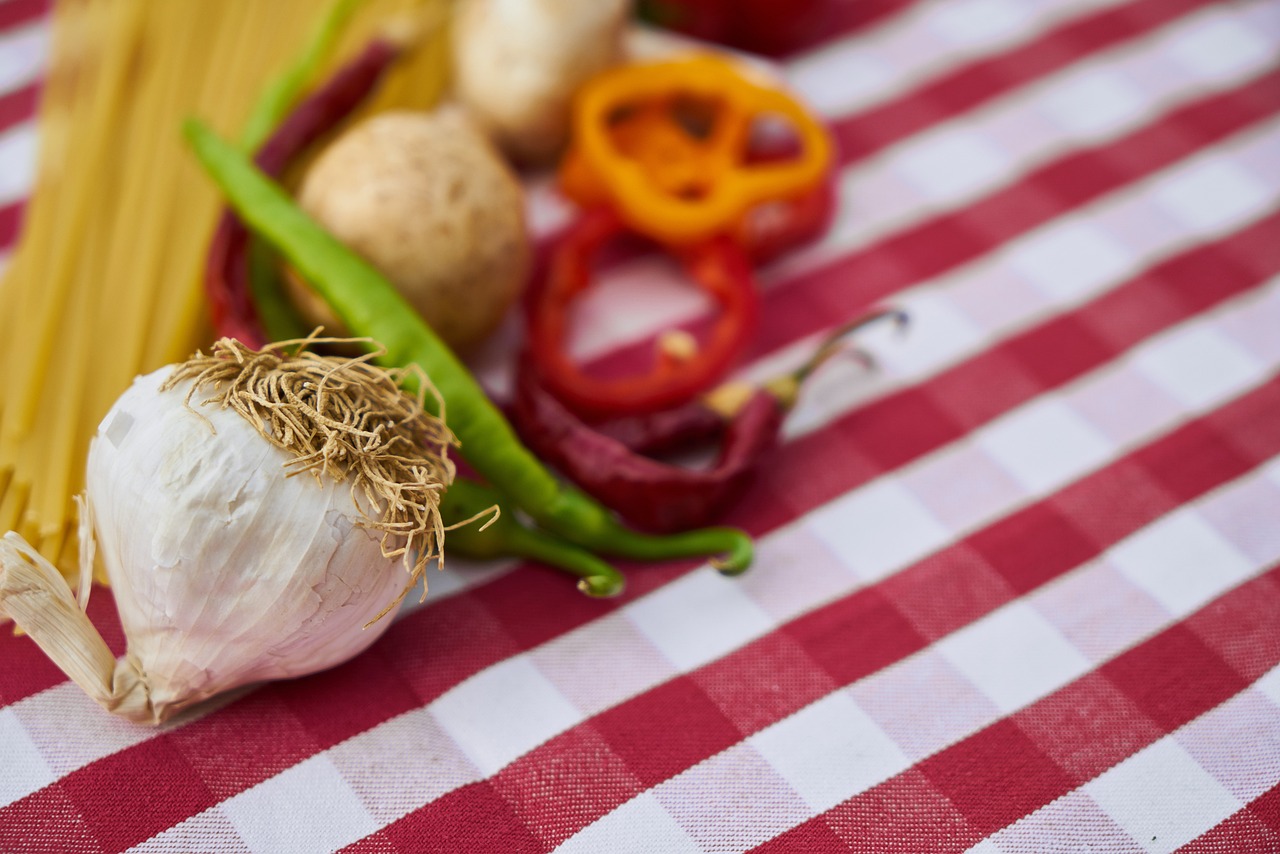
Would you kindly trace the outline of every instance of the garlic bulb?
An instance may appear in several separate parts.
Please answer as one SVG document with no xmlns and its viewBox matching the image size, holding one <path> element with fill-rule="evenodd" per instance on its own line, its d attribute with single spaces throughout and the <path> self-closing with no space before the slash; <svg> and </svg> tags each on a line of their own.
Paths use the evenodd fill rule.
<svg viewBox="0 0 1280 854">
<path fill-rule="evenodd" d="M 114 405 L 91 442 L 87 470 L 87 504 L 128 644 L 127 658 L 115 663 L 62 581 L 13 533 L 0 546 L 0 605 L 99 703 L 134 720 L 158 722 L 216 693 L 249 683 L 304 675 L 339 664 L 370 646 L 391 623 L 383 617 L 418 578 L 444 536 L 435 503 L 454 474 L 445 452 L 453 437 L 391 375 L 360 360 L 252 351 L 235 341 L 222 341 L 213 353 L 139 377 Z"/>
</svg>

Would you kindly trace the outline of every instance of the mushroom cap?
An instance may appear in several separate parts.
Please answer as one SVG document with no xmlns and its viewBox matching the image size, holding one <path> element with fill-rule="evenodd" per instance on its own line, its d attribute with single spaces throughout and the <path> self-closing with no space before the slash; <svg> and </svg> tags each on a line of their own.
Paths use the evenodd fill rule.
<svg viewBox="0 0 1280 854">
<path fill-rule="evenodd" d="M 581 85 L 622 58 L 622 37 L 630 6 L 629 0 L 461 0 L 454 18 L 453 81 L 457 98 L 501 149 L 519 162 L 537 165 L 549 164 L 561 152 L 568 138 L 572 99 Z"/>
<path fill-rule="evenodd" d="M 380 270 L 445 341 L 460 353 L 471 349 L 495 330 L 523 287 L 529 271 L 532 254 L 524 217 L 523 193 L 517 177 L 492 146 L 460 110 L 447 108 L 428 113 L 397 111 L 380 114 L 357 125 L 334 141 L 310 166 L 299 192 L 299 205 L 338 238 Z M 341 332 L 326 305 L 296 281 L 290 281 L 296 304 L 307 320 Z"/>
</svg>

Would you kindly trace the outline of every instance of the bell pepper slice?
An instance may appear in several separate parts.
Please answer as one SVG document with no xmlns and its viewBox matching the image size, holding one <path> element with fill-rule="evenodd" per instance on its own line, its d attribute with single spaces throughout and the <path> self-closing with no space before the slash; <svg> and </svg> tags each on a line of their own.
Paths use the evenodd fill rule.
<svg viewBox="0 0 1280 854">
<path fill-rule="evenodd" d="M 688 246 L 722 234 L 739 234 L 751 209 L 766 202 L 799 198 L 818 189 L 832 162 L 832 143 L 822 124 L 794 97 L 737 61 L 711 54 L 697 54 L 671 61 L 623 65 L 595 77 L 583 87 L 575 101 L 572 144 L 560 171 L 560 184 L 566 195 L 584 207 L 611 204 L 629 228 L 670 246 Z M 779 117 L 792 127 L 800 146 L 795 158 L 754 160 L 747 155 L 755 121 Z"/>
<path fill-rule="evenodd" d="M 690 277 L 719 304 L 720 312 L 704 344 L 693 353 L 680 357 L 660 347 L 649 372 L 614 379 L 589 375 L 568 355 L 567 344 L 571 330 L 571 306 L 592 284 L 592 258 L 611 239 L 627 230 L 614 208 L 602 207 L 585 212 L 561 237 L 553 251 L 545 281 L 538 286 L 528 309 L 528 335 L 531 354 L 543 384 L 573 411 L 589 419 L 656 411 L 678 405 L 716 384 L 742 355 L 758 324 L 759 300 L 750 261 L 740 245 L 722 235 L 685 248 L 676 253 Z"/>
</svg>

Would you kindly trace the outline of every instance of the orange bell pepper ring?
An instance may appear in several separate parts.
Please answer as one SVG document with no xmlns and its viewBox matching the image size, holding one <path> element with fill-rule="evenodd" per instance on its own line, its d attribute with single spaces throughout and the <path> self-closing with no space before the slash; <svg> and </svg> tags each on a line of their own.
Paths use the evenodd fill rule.
<svg viewBox="0 0 1280 854">
<path fill-rule="evenodd" d="M 749 211 L 762 203 L 797 199 L 819 188 L 832 162 L 832 142 L 820 122 L 791 95 L 736 61 L 710 54 L 699 54 L 676 60 L 620 66 L 595 77 L 582 88 L 575 102 L 572 145 L 560 169 L 562 192 L 583 207 L 611 206 L 629 228 L 669 246 L 687 246 L 720 235 L 740 236 Z M 799 144 L 797 156 L 780 161 L 752 162 L 747 155 L 756 121 L 780 118 L 791 126 Z"/>
</svg>

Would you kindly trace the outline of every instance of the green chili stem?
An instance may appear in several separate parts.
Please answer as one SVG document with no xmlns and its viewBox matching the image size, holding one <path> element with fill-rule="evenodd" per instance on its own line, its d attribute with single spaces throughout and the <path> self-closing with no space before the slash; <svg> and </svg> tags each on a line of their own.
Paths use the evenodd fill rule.
<svg viewBox="0 0 1280 854">
<path fill-rule="evenodd" d="M 752 540 L 740 529 L 725 527 L 708 527 L 658 537 L 637 533 L 629 529 L 613 534 L 613 546 L 618 554 L 641 560 L 658 560 L 682 557 L 698 557 L 713 555 L 710 564 L 724 575 L 739 575 L 749 567 L 753 557 Z"/>
<path fill-rule="evenodd" d="M 276 273 L 277 266 L 274 262 L 274 253 L 259 239 L 251 236 L 247 250 L 247 261 L 249 268 L 249 284 L 254 305 L 268 341 L 284 341 L 304 338 L 311 330 L 305 327 L 284 292 L 280 278 Z"/>
<path fill-rule="evenodd" d="M 625 581 L 620 572 L 590 552 L 559 539 L 543 531 L 517 526 L 509 543 L 513 555 L 534 560 L 565 571 L 579 578 L 578 589 L 589 596 L 601 598 L 615 596 L 623 592 Z"/>
<path fill-rule="evenodd" d="M 442 497 L 440 509 L 446 526 L 461 525 L 450 531 L 446 538 L 449 553 L 477 559 L 515 557 L 531 559 L 565 571 L 579 578 L 578 589 L 595 598 L 613 596 L 622 592 L 625 583 L 622 575 L 616 569 L 589 552 L 544 532 L 523 526 L 509 507 L 503 508 L 503 499 L 496 490 L 465 478 L 457 478 Z M 496 519 L 474 518 L 496 505 L 502 509 Z"/>
<path fill-rule="evenodd" d="M 254 152 L 262 145 L 283 119 L 335 48 L 348 21 L 362 0 L 334 0 L 310 37 L 303 51 L 292 64 L 270 82 L 253 107 L 242 134 L 240 144 L 246 151 Z"/>
<path fill-rule="evenodd" d="M 220 138 L 205 125 L 192 119 L 185 124 L 184 131 L 199 160 L 247 226 L 273 245 L 328 303 L 354 334 L 374 339 L 385 351 L 378 360 L 391 366 L 420 365 L 446 404 L 447 420 L 459 440 L 463 456 L 485 478 L 546 529 L 577 545 L 607 554 L 645 559 L 715 554 L 722 571 L 741 571 L 751 562 L 752 545 L 747 533 L 732 528 L 714 528 L 668 536 L 644 535 L 622 526 L 606 508 L 574 489 L 562 485 L 516 437 L 514 430 L 462 363 L 379 272 L 306 215 L 279 185 L 261 172 L 244 153 Z M 436 402 L 428 397 L 428 406 L 434 411 Z"/>
</svg>

